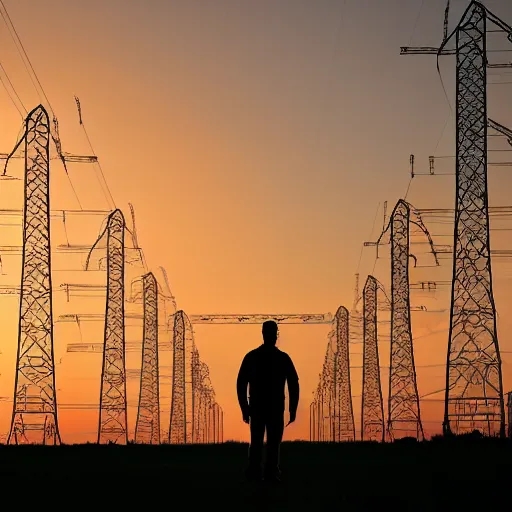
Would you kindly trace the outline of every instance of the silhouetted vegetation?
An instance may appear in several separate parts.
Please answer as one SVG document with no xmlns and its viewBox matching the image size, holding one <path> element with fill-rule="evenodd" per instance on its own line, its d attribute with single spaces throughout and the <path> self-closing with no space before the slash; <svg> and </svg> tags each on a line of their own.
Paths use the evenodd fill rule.
<svg viewBox="0 0 512 512">
<path fill-rule="evenodd" d="M 512 474 L 509 461 L 512 456 L 512 441 L 480 438 L 470 435 L 448 440 L 437 439 L 427 442 L 413 442 L 409 440 L 386 444 L 372 443 L 351 443 L 341 444 L 294 442 L 284 442 L 281 447 L 283 480 L 280 484 L 248 483 L 244 477 L 248 445 L 243 443 L 227 443 L 220 445 L 101 446 L 89 444 L 54 447 L 32 446 L 0 446 L 0 462 L 4 487 L 10 496 L 15 487 L 35 481 L 42 485 L 41 475 L 48 475 L 44 492 L 29 486 L 33 498 L 56 487 L 58 502 L 69 508 L 71 498 L 78 506 L 85 500 L 131 505 L 140 500 L 161 503 L 160 508 L 197 511 L 208 505 L 210 510 L 310 510 L 398 511 L 439 510 L 473 510 L 476 505 L 475 497 L 483 496 L 485 510 L 506 502 L 509 484 Z M 471 492 L 482 484 L 489 490 L 484 493 Z"/>
</svg>

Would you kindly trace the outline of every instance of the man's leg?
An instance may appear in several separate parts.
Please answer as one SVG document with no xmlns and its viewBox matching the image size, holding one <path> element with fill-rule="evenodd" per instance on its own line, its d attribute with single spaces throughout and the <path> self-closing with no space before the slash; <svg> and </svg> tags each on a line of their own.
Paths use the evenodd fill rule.
<svg viewBox="0 0 512 512">
<path fill-rule="evenodd" d="M 255 415 L 250 417 L 250 425 L 251 441 L 249 449 L 249 465 L 246 474 L 249 478 L 261 478 L 261 467 L 263 447 L 265 428 L 265 422 L 263 417 L 259 415 Z"/>
<path fill-rule="evenodd" d="M 267 445 L 265 471 L 265 477 L 271 479 L 278 478 L 280 473 L 279 466 L 279 458 L 280 444 L 282 440 L 284 429 L 284 413 L 276 413 L 278 414 L 273 414 L 268 418 L 267 425 Z"/>
</svg>

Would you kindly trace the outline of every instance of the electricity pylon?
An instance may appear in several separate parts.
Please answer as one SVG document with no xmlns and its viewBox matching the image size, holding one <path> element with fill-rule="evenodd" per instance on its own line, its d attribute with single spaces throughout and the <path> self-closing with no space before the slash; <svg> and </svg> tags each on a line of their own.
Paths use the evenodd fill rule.
<svg viewBox="0 0 512 512">
<path fill-rule="evenodd" d="M 352 401 L 350 375 L 349 336 L 349 314 L 346 308 L 342 306 L 336 311 L 335 321 L 336 348 L 334 370 L 334 383 L 335 397 L 334 416 L 335 420 L 333 441 L 355 441 L 355 431 Z"/>
<path fill-rule="evenodd" d="M 210 442 L 216 444 L 220 443 L 220 420 L 221 422 L 220 408 L 219 404 L 215 401 L 210 408 L 209 412 L 210 434 Z"/>
<path fill-rule="evenodd" d="M 99 425 L 98 436 L 98 443 L 113 443 L 124 444 L 128 443 L 127 432 L 126 370 L 125 359 L 124 280 L 124 243 L 125 221 L 121 211 L 117 208 L 109 215 L 107 223 L 107 283 L 106 306 L 102 373 L 101 378 Z"/>
<path fill-rule="evenodd" d="M 186 363 L 185 353 L 186 335 L 186 331 L 184 312 L 180 309 L 174 316 L 173 343 L 173 359 L 172 392 L 169 434 L 169 443 L 176 444 L 185 444 L 187 440 L 186 393 L 185 379 L 186 371 L 185 367 Z"/>
<path fill-rule="evenodd" d="M 202 389 L 201 370 L 199 353 L 196 347 L 194 347 L 191 354 L 191 364 L 192 386 L 192 408 L 193 412 L 192 431 L 192 443 L 201 443 L 200 433 L 201 429 L 201 419 L 200 415 L 201 405 L 201 397 Z"/>
<path fill-rule="evenodd" d="M 49 146 L 50 128 L 48 114 L 44 107 L 40 105 L 29 113 L 26 119 L 24 136 L 25 148 L 25 189 L 22 268 L 18 344 L 12 421 L 7 443 L 15 443 L 60 444 L 61 440 L 58 428 L 53 339 L 50 227 L 49 160 Z"/>
<path fill-rule="evenodd" d="M 200 388 L 198 403 L 198 408 L 199 424 L 197 434 L 200 443 L 208 443 L 208 412 L 210 400 L 209 385 L 209 367 L 203 362 L 199 362 Z"/>
<path fill-rule="evenodd" d="M 381 386 L 377 330 L 377 281 L 371 274 L 367 279 L 363 291 L 363 380 L 361 422 L 361 441 L 385 441 L 385 436 L 383 402 Z"/>
<path fill-rule="evenodd" d="M 445 435 L 463 433 L 477 429 L 488 435 L 498 434 L 505 436 L 505 418 L 501 363 L 496 324 L 496 310 L 493 297 L 488 202 L 487 167 L 487 129 L 490 123 L 487 111 L 487 20 L 491 21 L 512 40 L 512 28 L 486 9 L 481 2 L 472 0 L 451 36 L 446 35 L 440 48 L 401 48 L 401 54 L 417 54 L 456 55 L 456 194 L 452 290 L 443 430 Z M 446 49 L 447 43 L 455 36 L 456 50 Z"/>
<path fill-rule="evenodd" d="M 388 410 L 388 432 L 391 440 L 404 436 L 413 436 L 420 440 L 424 438 L 423 429 L 420 417 L 420 408 L 415 369 L 410 312 L 409 277 L 409 240 L 410 212 L 409 205 L 401 199 L 395 206 L 390 220 L 391 231 L 391 335 Z"/>
<path fill-rule="evenodd" d="M 169 443 L 176 444 L 205 443 L 212 442 L 213 425 L 212 408 L 215 403 L 215 393 L 209 377 L 209 367 L 201 361 L 195 343 L 192 325 L 188 317 L 183 311 L 179 309 L 174 315 L 173 342 L 173 382 L 169 434 Z"/>
<path fill-rule="evenodd" d="M 135 443 L 160 444 L 160 416 L 158 338 L 158 293 L 156 280 L 152 272 L 142 276 L 143 284 L 143 306 L 144 307 L 142 357 L 139 400 L 135 434 Z"/>
<path fill-rule="evenodd" d="M 507 414 L 508 420 L 507 437 L 512 440 L 512 392 L 508 392 L 507 395 Z"/>
</svg>

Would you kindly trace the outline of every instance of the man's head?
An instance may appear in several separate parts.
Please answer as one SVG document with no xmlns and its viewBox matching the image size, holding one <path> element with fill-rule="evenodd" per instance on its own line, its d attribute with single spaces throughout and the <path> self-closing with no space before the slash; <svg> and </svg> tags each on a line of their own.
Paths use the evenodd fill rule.
<svg viewBox="0 0 512 512">
<path fill-rule="evenodd" d="M 266 345 L 275 346 L 277 340 L 278 328 L 278 324 L 274 321 L 265 321 L 262 327 L 262 331 L 264 343 Z"/>
</svg>

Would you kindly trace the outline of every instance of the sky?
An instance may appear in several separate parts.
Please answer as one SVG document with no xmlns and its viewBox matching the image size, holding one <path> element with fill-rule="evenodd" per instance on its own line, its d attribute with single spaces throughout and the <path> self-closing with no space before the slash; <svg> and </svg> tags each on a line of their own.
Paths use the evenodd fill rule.
<svg viewBox="0 0 512 512">
<path fill-rule="evenodd" d="M 352 306 L 356 272 L 361 274 L 361 288 L 370 272 L 386 286 L 389 281 L 389 251 L 376 261 L 374 248 L 362 244 L 376 239 L 382 227 L 384 202 L 389 214 L 397 200 L 405 196 L 416 208 L 453 208 L 454 175 L 410 177 L 409 156 L 414 153 L 416 173 L 428 173 L 428 156 L 454 155 L 454 60 L 442 57 L 438 75 L 435 56 L 400 56 L 400 46 L 435 46 L 441 43 L 445 0 L 237 0 L 137 0 L 49 0 L 41 2 L 3 0 L 57 118 L 64 151 L 85 156 L 92 151 L 79 121 L 74 96 L 80 99 L 84 125 L 116 206 L 122 209 L 129 225 L 129 202 L 135 207 L 138 238 L 150 271 L 165 267 L 178 307 L 190 315 L 209 313 L 334 313 L 340 305 Z M 100 343 L 102 325 L 55 324 L 56 375 L 61 431 L 64 442 L 94 441 L 99 414 L 89 404 L 98 404 L 101 354 L 66 353 L 66 344 L 87 338 Z M 244 354 L 261 342 L 260 326 L 195 326 L 195 340 L 202 358 L 209 366 L 216 397 L 224 412 L 224 439 L 247 440 L 249 435 L 236 402 L 235 378 Z M 413 313 L 413 329 L 420 396 L 439 390 L 444 386 L 449 300 L 447 289 L 434 295 L 411 294 L 412 305 L 427 304 L 439 313 Z M 281 326 L 279 346 L 291 355 L 300 376 L 301 398 L 296 422 L 287 428 L 284 439 L 309 439 L 309 407 L 322 365 L 330 326 Z M 68 177 L 59 162 L 52 159 L 51 209 L 111 209 L 95 165 L 70 164 Z M 1 296 L 4 327 L 0 347 L 0 434 L 9 430 L 17 340 L 17 298 Z M 506 310 L 510 307 L 510 262 L 502 258 L 493 269 L 505 388 L 512 386 L 512 342 Z M 7 84 L 6 72 L 27 111 L 41 102 L 4 22 L 0 22 L 2 81 Z M 104 219 L 96 215 L 85 220 L 52 221 L 52 243 L 93 244 Z M 20 101 L 0 86 L 0 152 L 8 153 L 15 143 L 22 124 Z M 489 87 L 490 116 L 511 127 L 510 84 Z M 510 177 L 507 168 L 489 170 L 490 205 L 507 206 Z M 58 314 L 103 311 L 103 298 L 80 297 L 69 303 L 57 295 L 54 306 Z M 428 435 L 439 432 L 442 419 L 442 393 L 422 401 L 422 415 Z M 350 346 L 356 430 L 360 425 L 361 345 Z M 53 264 L 60 283 L 105 278 L 64 272 L 84 257 L 55 255 Z M 21 181 L 0 181 L 0 208 L 21 208 Z M 411 269 L 411 281 L 450 279 L 450 260 L 444 260 L 440 268 Z M 5 255 L 0 285 L 19 285 L 19 257 Z M 389 340 L 384 323 L 379 340 L 383 394 L 387 398 Z M 484 3 L 505 21 L 512 22 L 512 7 L 504 0 L 489 1 Z M 138 383 L 129 381 L 129 430 L 134 433 Z M 168 430 L 170 390 L 169 376 L 162 389 L 162 430 Z M 449 243 L 450 226 L 427 225 L 439 244 Z M 450 31 L 468 4 L 467 0 L 453 0 Z M 20 243 L 21 230 L 6 226 L 3 245 Z M 436 172 L 453 173 L 453 162 L 436 159 Z M 140 368 L 140 353 L 128 353 L 127 368 Z M 141 325 L 127 329 L 127 339 L 141 339 Z M 496 247 L 507 248 L 506 232 L 496 235 Z M 506 72 L 489 80 L 507 82 Z M 20 161 L 15 161 L 11 172 L 20 174 Z M 161 365 L 170 365 L 168 353 L 162 355 Z M 419 259 L 431 265 L 426 253 Z"/>
</svg>

